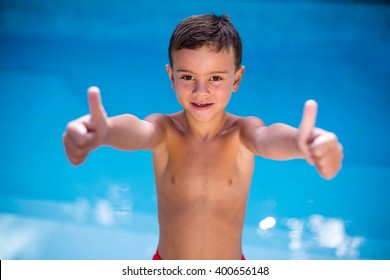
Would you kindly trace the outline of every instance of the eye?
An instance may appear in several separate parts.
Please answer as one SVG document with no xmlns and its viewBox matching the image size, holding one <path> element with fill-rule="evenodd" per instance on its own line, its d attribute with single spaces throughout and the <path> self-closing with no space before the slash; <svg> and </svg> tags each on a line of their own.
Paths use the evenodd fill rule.
<svg viewBox="0 0 390 280">
<path fill-rule="evenodd" d="M 223 79 L 221 77 L 217 76 L 213 76 L 213 78 L 212 76 L 210 80 L 213 81 L 220 81 Z"/>
<path fill-rule="evenodd" d="M 194 79 L 191 75 L 190 75 L 184 75 L 180 78 L 187 81 L 195 80 Z"/>
</svg>

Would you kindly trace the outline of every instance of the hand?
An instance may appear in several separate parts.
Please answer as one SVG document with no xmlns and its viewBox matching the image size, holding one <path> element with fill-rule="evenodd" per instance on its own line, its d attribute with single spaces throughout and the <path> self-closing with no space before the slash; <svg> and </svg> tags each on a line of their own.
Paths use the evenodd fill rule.
<svg viewBox="0 0 390 280">
<path fill-rule="evenodd" d="M 84 162 L 90 151 L 91 151 L 99 147 L 104 141 L 107 135 L 108 127 L 108 119 L 101 100 L 99 88 L 93 86 L 88 89 L 88 99 L 90 114 L 70 122 L 67 126 L 66 130 L 63 135 L 63 141 L 66 154 L 70 162 L 74 165 L 78 165 Z"/>
<path fill-rule="evenodd" d="M 343 149 L 335 134 L 315 127 L 318 104 L 313 100 L 308 100 L 305 104 L 302 120 L 298 130 L 298 146 L 306 160 L 312 165 L 314 165 L 322 177 L 329 179 L 333 178 L 338 173 L 341 168 L 341 164 L 343 157 Z"/>
</svg>

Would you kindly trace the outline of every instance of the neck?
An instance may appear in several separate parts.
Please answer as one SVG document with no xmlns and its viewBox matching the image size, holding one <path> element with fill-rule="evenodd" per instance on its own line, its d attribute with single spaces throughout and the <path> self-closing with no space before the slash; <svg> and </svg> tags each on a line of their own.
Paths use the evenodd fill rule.
<svg viewBox="0 0 390 280">
<path fill-rule="evenodd" d="M 222 112 L 221 114 L 214 116 L 211 120 L 207 121 L 199 121 L 191 117 L 192 116 L 184 111 L 183 115 L 186 123 L 191 133 L 192 134 L 197 138 L 203 140 L 207 140 L 212 138 L 218 134 L 222 129 L 225 123 L 226 116 L 226 112 Z"/>
</svg>

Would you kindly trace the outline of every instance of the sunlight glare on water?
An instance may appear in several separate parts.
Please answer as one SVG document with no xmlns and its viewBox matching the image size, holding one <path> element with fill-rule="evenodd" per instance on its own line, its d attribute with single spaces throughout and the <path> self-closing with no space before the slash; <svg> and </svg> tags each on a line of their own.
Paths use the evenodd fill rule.
<svg viewBox="0 0 390 280">
<path fill-rule="evenodd" d="M 259 225 L 260 229 L 265 230 L 272 228 L 276 225 L 276 221 L 274 217 L 268 217 L 266 218 L 261 221 L 260 221 Z"/>
</svg>

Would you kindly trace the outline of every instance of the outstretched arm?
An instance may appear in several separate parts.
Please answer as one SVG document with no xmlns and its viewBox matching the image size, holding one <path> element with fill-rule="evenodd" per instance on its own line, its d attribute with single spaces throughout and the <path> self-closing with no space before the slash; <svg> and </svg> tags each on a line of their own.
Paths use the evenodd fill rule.
<svg viewBox="0 0 390 280">
<path fill-rule="evenodd" d="M 70 122 L 67 126 L 66 130 L 63 135 L 63 141 L 66 154 L 69 160 L 74 166 L 84 162 L 90 151 L 94 150 L 103 145 L 123 150 L 132 150 L 151 149 L 158 145 L 161 140 L 161 131 L 153 121 L 157 118 L 152 116 L 147 119 L 151 121 L 141 120 L 134 116 L 129 114 L 121 115 L 109 118 L 106 113 L 101 100 L 100 91 L 97 87 L 90 87 L 88 90 L 88 99 L 90 114 Z"/>
<path fill-rule="evenodd" d="M 315 123 L 317 112 L 317 102 L 310 100 L 305 103 L 304 110 L 301 123 L 298 129 L 292 127 L 284 124 L 277 124 L 265 126 L 263 122 L 256 118 L 247 118 L 243 124 L 242 135 L 242 139 L 245 145 L 254 153 L 263 157 L 278 160 L 285 160 L 297 158 L 305 158 L 310 164 L 315 166 L 321 176 L 327 179 L 331 179 L 337 174 L 340 169 L 343 156 L 342 147 L 335 134 L 315 127 Z"/>
</svg>

